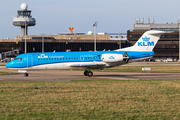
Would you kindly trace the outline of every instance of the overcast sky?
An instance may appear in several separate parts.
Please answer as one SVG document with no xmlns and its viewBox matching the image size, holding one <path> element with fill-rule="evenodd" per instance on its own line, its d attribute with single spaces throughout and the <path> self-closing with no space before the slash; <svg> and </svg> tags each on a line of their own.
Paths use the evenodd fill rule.
<svg viewBox="0 0 180 120">
<path fill-rule="evenodd" d="M 172 22 L 177 23 L 177 20 L 180 19 L 179 14 L 180 9 L 179 4 L 180 6 L 180 1 L 178 0 L 118 0 L 88 0 L 90 1 L 84 0 L 1 0 L 0 11 L 1 18 L 0 25 L 0 39 L 11 38 L 15 38 L 16 35 L 20 35 L 21 33 L 20 27 L 16 27 L 12 25 L 13 17 L 17 17 L 17 10 L 20 10 L 20 4 L 24 3 L 28 4 L 28 9 L 32 10 L 32 15 L 36 20 L 36 26 L 32 27 L 29 27 L 29 35 L 50 34 L 54 34 L 71 32 L 67 29 L 70 27 L 74 27 L 74 33 L 86 33 L 89 31 L 94 31 L 93 25 L 94 21 L 98 21 L 97 32 L 118 33 L 126 33 L 128 29 L 132 29 L 133 23 L 135 23 L 135 18 L 144 18 L 146 23 L 150 17 L 151 22 L 154 17 L 155 19 L 155 23 L 161 23 Z"/>
</svg>

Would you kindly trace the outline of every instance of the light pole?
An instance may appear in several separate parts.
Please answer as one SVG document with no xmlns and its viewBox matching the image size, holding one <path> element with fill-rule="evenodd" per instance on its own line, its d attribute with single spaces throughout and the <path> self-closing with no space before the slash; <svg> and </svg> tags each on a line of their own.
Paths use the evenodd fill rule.
<svg viewBox="0 0 180 120">
<path fill-rule="evenodd" d="M 44 34 L 41 35 L 43 35 L 42 40 L 42 53 L 44 53 Z"/>
<path fill-rule="evenodd" d="M 119 42 L 119 49 L 121 49 L 121 39 Z"/>
<path fill-rule="evenodd" d="M 27 28 L 26 22 L 28 21 L 25 21 L 25 53 L 27 53 L 27 48 L 26 35 L 26 26 Z"/>
<path fill-rule="evenodd" d="M 119 49 L 121 49 L 121 36 L 119 34 L 120 39 L 119 44 Z"/>
<path fill-rule="evenodd" d="M 93 25 L 94 29 L 94 38 L 95 36 L 94 45 L 94 51 L 96 51 L 96 29 L 98 22 L 96 20 Z"/>
<path fill-rule="evenodd" d="M 179 60 L 177 61 L 180 61 L 180 24 L 178 19 L 178 21 L 179 33 Z"/>
</svg>

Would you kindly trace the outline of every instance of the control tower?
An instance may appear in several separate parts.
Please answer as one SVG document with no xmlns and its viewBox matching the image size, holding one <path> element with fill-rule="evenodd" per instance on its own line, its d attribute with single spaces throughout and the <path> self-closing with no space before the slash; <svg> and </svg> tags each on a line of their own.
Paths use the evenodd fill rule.
<svg viewBox="0 0 180 120">
<path fill-rule="evenodd" d="M 34 26 L 36 25 L 36 21 L 35 18 L 32 18 L 31 13 L 30 9 L 29 11 L 28 9 L 27 11 L 28 5 L 24 3 L 22 4 L 21 5 L 21 10 L 16 11 L 18 12 L 18 16 L 17 17 L 13 19 L 13 25 L 16 26 L 20 26 L 21 28 L 21 36 L 27 35 L 28 33 L 28 26 Z"/>
</svg>

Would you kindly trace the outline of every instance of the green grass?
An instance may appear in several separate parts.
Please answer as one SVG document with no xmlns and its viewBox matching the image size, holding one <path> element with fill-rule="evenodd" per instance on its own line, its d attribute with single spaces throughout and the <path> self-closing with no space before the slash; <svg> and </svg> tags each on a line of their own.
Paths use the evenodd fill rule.
<svg viewBox="0 0 180 120">
<path fill-rule="evenodd" d="M 107 72 L 149 72 L 147 71 L 142 71 L 142 68 L 151 68 L 150 72 L 155 73 L 180 73 L 180 66 L 178 65 L 169 65 L 163 64 L 165 65 L 152 64 L 154 65 L 150 64 L 142 64 L 142 66 L 137 66 L 139 65 L 135 66 L 121 66 L 109 68 L 103 70 L 103 71 Z M 102 71 L 102 70 L 92 70 L 95 71 Z M 79 71 L 78 69 L 77 71 Z M 82 71 L 84 71 L 83 69 Z"/>
<path fill-rule="evenodd" d="M 0 75 L 10 75 L 10 73 L 8 72 L 0 72 Z M 11 75 L 16 75 L 18 73 L 11 73 Z"/>
<path fill-rule="evenodd" d="M 0 119 L 63 119 L 96 119 L 100 120 L 109 119 L 151 119 L 180 119 L 180 80 L 153 80 L 145 81 L 140 81 L 87 81 L 53 82 L 0 82 Z"/>
<path fill-rule="evenodd" d="M 5 65 L 0 65 L 1 66 L 7 66 Z"/>
<path fill-rule="evenodd" d="M 105 69 L 104 71 L 120 72 L 149 72 L 147 71 L 142 71 L 142 68 L 151 68 L 150 72 L 157 73 L 180 73 L 180 68 L 179 64 L 178 66 L 172 65 L 174 66 L 169 65 L 171 66 L 165 66 L 167 65 L 161 66 L 158 65 L 154 66 L 150 66 L 146 65 L 148 66 L 120 66 L 113 68 Z"/>
<path fill-rule="evenodd" d="M 156 62 L 150 63 L 145 63 L 141 62 L 139 63 L 132 63 L 121 66 L 120 66 L 109 68 L 104 69 L 103 71 L 107 72 L 149 72 L 147 71 L 142 71 L 142 68 L 151 68 L 150 72 L 155 73 L 180 73 L 180 65 L 179 65 L 180 63 L 154 63 Z M 73 71 L 85 71 L 83 70 L 73 69 L 75 70 Z M 101 71 L 103 70 L 92 70 L 95 71 Z"/>
</svg>

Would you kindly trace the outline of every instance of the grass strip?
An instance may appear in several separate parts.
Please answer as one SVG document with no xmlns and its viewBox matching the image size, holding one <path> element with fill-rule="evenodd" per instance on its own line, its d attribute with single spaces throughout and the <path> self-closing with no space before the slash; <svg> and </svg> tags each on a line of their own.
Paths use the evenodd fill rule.
<svg viewBox="0 0 180 120">
<path fill-rule="evenodd" d="M 150 72 L 155 73 L 180 73 L 180 66 L 178 65 L 162 65 L 164 66 L 156 65 L 152 66 L 148 65 L 150 66 L 121 66 L 110 68 L 104 69 L 103 71 L 108 72 L 149 72 L 147 71 L 142 71 L 142 68 L 151 68 Z M 92 70 L 95 71 L 101 71 L 103 70 Z M 79 71 L 77 68 L 75 71 Z M 80 70 L 83 71 L 85 70 Z"/>
<path fill-rule="evenodd" d="M 107 80 L 105 81 L 87 81 L 53 82 L 0 82 L 0 119 L 99 119 L 164 119 L 180 119 L 180 80 L 151 80 L 129 81 Z"/>
<path fill-rule="evenodd" d="M 16 75 L 18 73 L 14 73 L 4 72 L 0 72 L 0 75 Z"/>
</svg>

